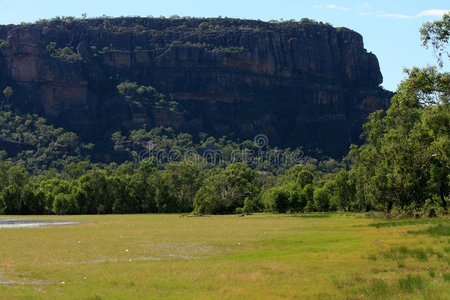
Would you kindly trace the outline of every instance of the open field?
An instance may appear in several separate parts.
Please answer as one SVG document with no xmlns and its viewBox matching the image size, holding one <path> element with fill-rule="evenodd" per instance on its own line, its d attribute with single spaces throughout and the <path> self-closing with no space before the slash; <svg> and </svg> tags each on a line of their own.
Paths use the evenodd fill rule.
<svg viewBox="0 0 450 300">
<path fill-rule="evenodd" d="M 298 298 L 439 299 L 450 298 L 450 241 L 448 220 L 386 220 L 382 218 L 369 218 L 359 214 L 263 215 L 242 216 L 181 217 L 177 215 L 125 215 L 44 217 L 54 221 L 81 221 L 81 224 L 39 228 L 0 229 L 0 299 L 159 299 L 163 298 L 202 299 L 256 299 Z"/>
</svg>

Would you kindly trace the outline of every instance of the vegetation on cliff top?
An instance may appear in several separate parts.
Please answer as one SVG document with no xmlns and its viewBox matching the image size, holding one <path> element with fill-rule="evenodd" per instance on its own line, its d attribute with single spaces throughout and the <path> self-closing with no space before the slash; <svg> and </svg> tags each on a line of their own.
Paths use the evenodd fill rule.
<svg viewBox="0 0 450 300">
<path fill-rule="evenodd" d="M 162 16 L 158 17 L 149 16 L 145 17 L 129 16 L 111 17 L 105 15 L 101 17 L 87 18 L 78 18 L 70 16 L 66 17 L 55 17 L 51 19 L 41 19 L 33 23 L 22 22 L 21 26 L 28 26 L 32 25 L 41 26 L 62 26 L 60 27 L 75 25 L 81 23 L 88 23 L 95 27 L 99 27 L 112 30 L 118 30 L 125 27 L 129 27 L 135 29 L 156 29 L 161 30 L 161 28 L 207 30 L 220 30 L 225 27 L 236 27 L 247 26 L 256 27 L 273 28 L 278 25 L 282 25 L 287 26 L 301 24 L 303 25 L 308 24 L 332 26 L 328 23 L 319 22 L 309 18 L 303 18 L 300 20 L 291 19 L 287 20 L 282 19 L 278 20 L 273 19 L 267 22 L 256 20 L 223 17 L 213 18 L 204 18 L 185 16 L 181 17 L 176 15 L 169 17 Z"/>
</svg>

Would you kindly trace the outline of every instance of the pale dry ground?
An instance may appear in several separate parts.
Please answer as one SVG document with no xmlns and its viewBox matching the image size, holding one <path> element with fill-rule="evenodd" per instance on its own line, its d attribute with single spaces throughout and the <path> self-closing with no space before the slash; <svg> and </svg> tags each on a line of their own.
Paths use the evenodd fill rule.
<svg viewBox="0 0 450 300">
<path fill-rule="evenodd" d="M 272 299 L 289 298 L 354 299 L 358 298 L 381 299 L 450 299 L 449 270 L 450 237 L 446 235 L 412 234 L 407 231 L 425 230 L 439 223 L 448 224 L 448 220 L 411 221 L 378 228 L 369 224 L 390 222 L 385 220 L 368 218 L 358 214 L 264 215 L 241 216 L 183 217 L 172 215 L 51 216 L 45 219 L 56 221 L 78 221 L 82 224 L 57 227 L 13 229 L 0 229 L 0 299 L 159 299 L 163 298 L 198 299 Z"/>
</svg>

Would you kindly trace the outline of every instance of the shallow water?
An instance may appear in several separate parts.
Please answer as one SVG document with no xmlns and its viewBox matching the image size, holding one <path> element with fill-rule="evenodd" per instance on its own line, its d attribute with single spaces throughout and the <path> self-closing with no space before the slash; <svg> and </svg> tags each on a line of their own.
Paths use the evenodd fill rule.
<svg viewBox="0 0 450 300">
<path fill-rule="evenodd" d="M 11 283 L 7 281 L 6 282 L 6 277 L 2 274 L 2 270 L 0 268 L 0 285 L 7 285 Z"/>
<path fill-rule="evenodd" d="M 60 221 L 38 220 L 33 220 L 22 218 L 1 218 L 0 216 L 0 229 L 6 229 L 29 228 L 36 228 L 53 226 L 57 226 L 70 225 L 78 224 L 81 222 L 67 221 Z"/>
</svg>

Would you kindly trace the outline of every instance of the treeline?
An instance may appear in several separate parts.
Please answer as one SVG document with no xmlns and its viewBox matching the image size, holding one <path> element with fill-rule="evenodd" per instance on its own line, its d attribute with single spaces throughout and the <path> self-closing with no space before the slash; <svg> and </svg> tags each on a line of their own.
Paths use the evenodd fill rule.
<svg viewBox="0 0 450 300">
<path fill-rule="evenodd" d="M 383 211 L 397 214 L 434 216 L 446 214 L 448 198 L 448 170 L 446 178 L 434 175 L 439 171 L 432 161 L 426 181 L 419 192 L 415 189 L 413 198 L 407 199 L 410 191 L 405 188 L 399 190 L 397 186 L 388 186 L 392 172 L 386 172 L 384 179 L 389 181 L 383 185 L 376 181 L 378 177 L 360 174 L 367 165 L 360 166 L 358 162 L 349 172 L 339 167 L 330 173 L 319 171 L 316 164 L 303 164 L 294 166 L 281 175 L 257 171 L 240 162 L 229 165 L 225 168 L 194 164 L 188 161 L 167 163 L 163 169 L 157 168 L 150 162 L 143 162 L 139 164 L 129 163 L 99 167 L 88 162 L 70 163 L 61 172 L 49 171 L 43 175 L 31 176 L 24 167 L 10 162 L 0 163 L 0 213 L 7 214 L 94 214 L 125 213 L 179 213 L 216 214 L 265 212 L 285 213 L 290 212 L 337 211 Z M 407 179 L 411 174 L 397 174 Z M 420 188 L 409 183 L 412 188 Z M 446 172 L 441 167 L 440 172 Z"/>
<path fill-rule="evenodd" d="M 137 167 L 132 163 L 118 165 L 113 164 L 100 168 L 87 162 L 72 163 L 67 165 L 61 173 L 48 172 L 44 175 L 30 176 L 24 167 L 7 162 L 0 163 L 0 212 L 6 214 L 93 214 L 116 213 L 186 213 L 213 214 L 246 213 L 265 211 L 285 211 L 324 210 L 331 206 L 315 208 L 314 199 L 307 198 L 314 194 L 313 179 L 325 176 L 322 172 L 315 170 L 315 165 L 301 165 L 293 167 L 283 177 L 258 172 L 240 162 L 229 165 L 225 168 L 218 167 L 209 168 L 184 161 L 167 164 L 164 169 L 156 169 L 151 162 L 143 162 Z M 274 187 L 281 181 L 298 188 L 300 197 L 288 197 L 290 206 L 282 207 Z M 303 199 L 302 188 L 306 191 L 307 197 Z"/>
<path fill-rule="evenodd" d="M 328 23 L 319 22 L 308 18 L 303 18 L 299 20 L 293 19 L 282 19 L 277 20 L 273 19 L 266 22 L 259 20 L 231 18 L 226 17 L 208 18 L 172 15 L 168 17 L 162 16 L 150 16 L 145 17 L 137 16 L 128 16 L 114 17 L 105 15 L 98 17 L 89 17 L 83 13 L 82 18 L 70 16 L 55 17 L 51 19 L 41 19 L 33 23 L 22 22 L 20 26 L 59 27 L 63 29 L 78 27 L 82 25 L 89 25 L 90 28 L 102 28 L 106 30 L 121 32 L 128 30 L 132 30 L 138 32 L 145 30 L 220 30 L 225 27 L 246 28 L 271 29 L 275 26 L 290 26 L 300 24 L 316 24 L 332 26 Z"/>
<path fill-rule="evenodd" d="M 94 214 L 117 213 L 150 213 L 189 212 L 193 210 L 193 195 L 201 183 L 202 173 L 196 168 L 183 164 L 168 166 L 166 170 L 159 171 L 149 164 L 144 163 L 137 168 L 133 168 L 132 164 L 110 165 L 104 168 L 98 168 L 87 162 L 73 163 L 65 167 L 61 173 L 53 174 L 49 173 L 44 176 L 30 177 L 27 171 L 22 167 L 7 162 L 0 165 L 0 212 L 7 214 Z"/>
</svg>

